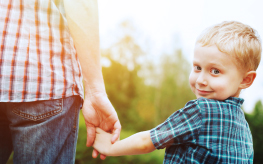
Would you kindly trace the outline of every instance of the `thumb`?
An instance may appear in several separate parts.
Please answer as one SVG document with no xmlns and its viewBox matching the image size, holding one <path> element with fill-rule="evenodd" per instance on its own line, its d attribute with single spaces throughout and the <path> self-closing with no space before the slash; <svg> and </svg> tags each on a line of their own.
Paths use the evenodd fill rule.
<svg viewBox="0 0 263 164">
<path fill-rule="evenodd" d="M 115 129 L 112 136 L 111 141 L 112 144 L 116 142 L 118 139 L 119 141 L 120 135 L 120 133 L 121 129 Z"/>
</svg>

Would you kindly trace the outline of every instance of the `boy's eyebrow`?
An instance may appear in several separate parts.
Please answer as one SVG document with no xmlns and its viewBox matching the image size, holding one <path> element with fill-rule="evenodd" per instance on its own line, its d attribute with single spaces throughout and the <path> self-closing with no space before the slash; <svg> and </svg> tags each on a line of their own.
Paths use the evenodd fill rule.
<svg viewBox="0 0 263 164">
<path fill-rule="evenodd" d="M 193 60 L 193 64 L 200 63 L 194 59 Z"/>
<path fill-rule="evenodd" d="M 217 62 L 210 62 L 211 65 L 213 65 L 225 68 L 225 66 L 224 65 Z"/>
<path fill-rule="evenodd" d="M 224 68 L 226 67 L 224 65 L 219 63 L 220 62 L 214 62 L 212 61 L 208 63 L 210 64 L 210 65 L 219 67 Z M 198 60 L 193 60 L 193 65 L 201 63 L 202 62 L 198 62 Z"/>
</svg>

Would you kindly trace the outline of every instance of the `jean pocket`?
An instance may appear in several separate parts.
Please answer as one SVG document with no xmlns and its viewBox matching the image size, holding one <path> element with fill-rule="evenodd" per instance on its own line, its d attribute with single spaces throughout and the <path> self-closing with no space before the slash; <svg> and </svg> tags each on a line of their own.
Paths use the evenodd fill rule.
<svg viewBox="0 0 263 164">
<path fill-rule="evenodd" d="M 13 104 L 12 108 L 12 112 L 17 115 L 21 117 L 29 120 L 36 121 L 42 120 L 53 116 L 58 114 L 62 112 L 63 106 L 63 99 L 58 99 L 54 100 L 49 100 L 41 101 L 29 102 L 17 103 Z"/>
</svg>

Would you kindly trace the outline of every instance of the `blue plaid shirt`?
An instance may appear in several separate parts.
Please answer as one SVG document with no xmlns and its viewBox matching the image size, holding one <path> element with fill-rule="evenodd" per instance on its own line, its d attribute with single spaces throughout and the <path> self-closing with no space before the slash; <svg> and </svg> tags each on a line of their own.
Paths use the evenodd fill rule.
<svg viewBox="0 0 263 164">
<path fill-rule="evenodd" d="M 150 131 L 152 141 L 155 147 L 158 149 L 166 148 L 164 163 L 166 164 L 171 163 L 228 163 L 253 163 L 253 148 L 251 131 L 245 118 L 241 106 L 244 101 L 242 98 L 231 97 L 223 101 L 201 98 L 190 101 L 181 109 L 172 114 L 167 120 Z"/>
</svg>

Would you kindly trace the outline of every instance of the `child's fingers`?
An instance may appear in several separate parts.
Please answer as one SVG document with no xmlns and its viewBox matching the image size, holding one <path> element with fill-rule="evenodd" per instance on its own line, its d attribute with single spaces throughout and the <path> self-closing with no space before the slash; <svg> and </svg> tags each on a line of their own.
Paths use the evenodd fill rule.
<svg viewBox="0 0 263 164">
<path fill-rule="evenodd" d="M 98 154 L 99 154 L 97 150 L 95 148 L 92 153 L 92 156 L 93 158 L 97 158 Z"/>
<path fill-rule="evenodd" d="M 101 160 L 105 160 L 106 158 L 106 156 L 102 154 L 100 156 Z"/>
</svg>

